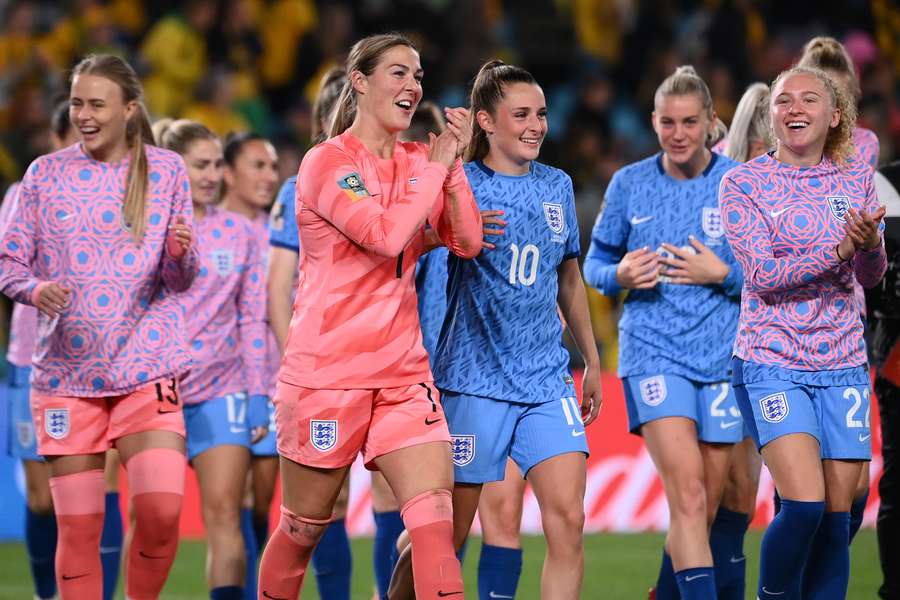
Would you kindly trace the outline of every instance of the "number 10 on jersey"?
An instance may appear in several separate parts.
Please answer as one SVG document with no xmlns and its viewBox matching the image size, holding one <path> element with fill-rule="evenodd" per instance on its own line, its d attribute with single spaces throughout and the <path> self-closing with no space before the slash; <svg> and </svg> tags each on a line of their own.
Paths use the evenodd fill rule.
<svg viewBox="0 0 900 600">
<path fill-rule="evenodd" d="M 520 284 L 526 286 L 531 286 L 536 280 L 540 255 L 538 247 L 531 244 L 527 244 L 520 250 L 516 244 L 510 244 L 512 255 L 509 273 L 509 282 L 513 285 Z"/>
</svg>

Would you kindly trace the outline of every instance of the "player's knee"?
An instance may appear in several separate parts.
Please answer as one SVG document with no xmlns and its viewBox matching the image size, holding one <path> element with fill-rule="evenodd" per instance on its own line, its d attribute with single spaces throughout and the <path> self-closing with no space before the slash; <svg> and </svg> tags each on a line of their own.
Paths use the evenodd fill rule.
<svg viewBox="0 0 900 600">
<path fill-rule="evenodd" d="M 153 501 L 149 499 L 141 499 L 147 501 L 135 502 L 134 510 L 136 525 L 145 537 L 152 537 L 160 543 L 165 543 L 173 537 L 177 538 L 181 507 L 181 502 L 163 501 Z"/>
<path fill-rule="evenodd" d="M 584 509 L 581 503 L 562 503 L 542 510 L 542 523 L 545 530 L 548 534 L 548 544 L 551 538 L 568 540 L 570 544 L 582 537 L 585 519 Z"/>
<path fill-rule="evenodd" d="M 28 508 L 32 513 L 43 516 L 50 515 L 53 511 L 53 505 L 49 487 L 45 486 L 29 486 L 26 501 Z"/>
<path fill-rule="evenodd" d="M 233 499 L 222 496 L 217 496 L 204 501 L 204 519 L 206 527 L 211 530 L 228 531 L 239 531 L 240 516 L 239 511 L 239 506 L 235 503 Z"/>
<path fill-rule="evenodd" d="M 672 519 L 682 519 L 686 520 L 703 519 L 707 519 L 707 507 L 705 487 L 701 478 L 697 477 L 691 477 L 680 484 L 671 498 L 675 501 L 670 503 L 670 510 L 672 514 Z"/>
</svg>

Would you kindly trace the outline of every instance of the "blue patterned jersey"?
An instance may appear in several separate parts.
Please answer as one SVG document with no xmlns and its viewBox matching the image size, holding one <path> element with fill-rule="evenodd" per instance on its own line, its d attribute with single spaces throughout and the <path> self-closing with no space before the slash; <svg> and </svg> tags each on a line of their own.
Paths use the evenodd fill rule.
<svg viewBox="0 0 900 600">
<path fill-rule="evenodd" d="M 728 378 L 732 345 L 738 321 L 742 273 L 725 239 L 718 202 L 719 183 L 727 171 L 739 163 L 715 153 L 703 174 L 688 180 L 677 180 L 664 173 L 661 153 L 620 169 L 612 179 L 606 193 L 604 207 L 593 228 L 591 246 L 584 264 L 585 280 L 602 293 L 615 296 L 621 289 L 615 275 L 619 261 L 626 252 L 645 247 L 664 253 L 661 246 L 664 242 L 693 251 L 688 236 L 695 236 L 732 269 L 723 284 L 706 286 L 673 284 L 664 275 L 653 289 L 629 291 L 619 325 L 619 377 L 666 372 L 700 382 L 722 381 Z"/>
<path fill-rule="evenodd" d="M 447 248 L 442 246 L 434 249 L 419 258 L 416 267 L 416 288 L 418 299 L 419 319 L 423 337 L 423 342 L 433 367 L 438 338 L 447 308 L 446 288 L 447 284 L 447 263 L 449 252 Z"/>
<path fill-rule="evenodd" d="M 299 236 L 295 210 L 296 176 L 292 176 L 285 181 L 280 190 L 271 211 L 269 227 L 269 245 L 277 247 L 281 247 L 299 253 Z"/>
<path fill-rule="evenodd" d="M 435 380 L 439 389 L 515 402 L 538 403 L 563 397 L 572 379 L 568 369 L 569 354 L 562 344 L 562 326 L 557 312 L 558 268 L 562 262 L 580 256 L 579 237 L 571 178 L 560 170 L 533 161 L 528 175 L 508 176 L 494 172 L 479 162 L 465 164 L 466 173 L 481 210 L 504 210 L 505 234 L 491 239 L 497 248 L 483 251 L 475 259 L 463 260 L 451 255 L 448 266 L 448 308 L 440 334 L 434 369 Z"/>
</svg>

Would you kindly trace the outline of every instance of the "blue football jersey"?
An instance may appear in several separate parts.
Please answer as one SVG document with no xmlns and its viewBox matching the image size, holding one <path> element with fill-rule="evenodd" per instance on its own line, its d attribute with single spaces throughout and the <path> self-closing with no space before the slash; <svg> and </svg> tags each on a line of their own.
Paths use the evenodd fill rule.
<svg viewBox="0 0 900 600">
<path fill-rule="evenodd" d="M 562 344 L 562 325 L 557 312 L 558 268 L 562 262 L 580 256 L 579 237 L 571 179 L 561 170 L 534 162 L 526 176 L 509 176 L 494 172 L 481 162 L 465 164 L 466 174 L 481 210 L 504 210 L 505 234 L 491 238 L 496 248 L 482 251 L 475 259 L 463 260 L 451 254 L 448 265 L 448 308 L 440 334 L 434 368 L 435 381 L 439 389 L 502 400 L 525 403 L 556 401 L 565 395 L 571 380 L 568 352 Z"/>
<path fill-rule="evenodd" d="M 284 182 L 279 192 L 270 214 L 269 237 L 269 242 L 271 246 L 281 247 L 299 253 L 300 244 L 295 209 L 296 176 L 292 176 Z"/>
<path fill-rule="evenodd" d="M 653 289 L 629 291 L 619 325 L 619 373 L 620 377 L 662 373 L 677 375 L 699 382 L 714 382 L 728 379 L 731 353 L 738 321 L 742 273 L 725 239 L 718 202 L 719 183 L 726 172 L 739 163 L 716 153 L 702 174 L 689 180 L 676 180 L 664 172 L 661 153 L 618 170 L 606 191 L 604 206 L 593 228 L 591 245 L 584 264 L 585 280 L 602 293 L 615 296 L 621 289 L 615 275 L 619 261 L 626 252 L 646 247 L 664 254 L 663 242 L 692 251 L 688 236 L 694 236 L 709 248 L 732 269 L 723 284 L 703 286 L 670 283 L 664 275 Z"/>
<path fill-rule="evenodd" d="M 439 333 L 446 313 L 447 303 L 446 293 L 447 279 L 447 263 L 449 251 L 446 247 L 438 247 L 421 256 L 418 260 L 416 267 L 416 288 L 418 300 L 419 319 L 423 337 L 423 344 L 429 355 L 430 361 L 433 367 Z"/>
</svg>

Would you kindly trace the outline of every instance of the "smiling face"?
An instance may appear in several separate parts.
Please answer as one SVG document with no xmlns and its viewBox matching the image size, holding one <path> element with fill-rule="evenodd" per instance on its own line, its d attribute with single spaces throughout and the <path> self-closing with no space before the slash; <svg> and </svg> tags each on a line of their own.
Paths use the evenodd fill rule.
<svg viewBox="0 0 900 600">
<path fill-rule="evenodd" d="M 521 82 L 504 85 L 502 100 L 494 106 L 493 115 L 484 110 L 479 111 L 476 116 L 479 125 L 488 135 L 490 151 L 486 160 L 504 171 L 511 166 L 515 171 L 527 166 L 529 162 L 537 159 L 543 142 L 548 130 L 546 101 L 541 87 L 535 84 Z"/>
<path fill-rule="evenodd" d="M 803 166 L 818 164 L 822 155 L 829 130 L 838 126 L 841 116 L 840 110 L 834 107 L 830 93 L 823 82 L 813 75 L 805 73 L 793 73 L 778 81 L 772 93 L 771 108 L 771 120 L 775 136 L 778 142 L 777 158 L 787 163 Z"/>
<path fill-rule="evenodd" d="M 278 178 L 277 154 L 272 144 L 264 140 L 251 140 L 244 144 L 233 164 L 225 167 L 224 179 L 230 193 L 234 194 L 241 202 L 259 209 L 267 207 L 271 202 L 275 192 Z"/>
<path fill-rule="evenodd" d="M 397 133 L 407 129 L 418 104 L 422 97 L 422 87 L 421 82 L 423 74 L 418 52 L 406 45 L 396 45 L 383 52 L 371 74 L 367 76 L 358 71 L 351 72 L 351 80 L 357 93 L 357 101 L 360 113 L 375 120 L 381 127 L 390 133 Z"/>
<path fill-rule="evenodd" d="M 208 205 L 217 201 L 221 184 L 223 179 L 224 161 L 221 146 L 218 140 L 206 139 L 199 139 L 190 144 L 183 158 L 187 168 L 193 203 L 201 205 Z"/>
<path fill-rule="evenodd" d="M 661 96 L 655 107 L 652 117 L 653 128 L 657 134 L 660 145 L 668 160 L 684 170 L 697 170 L 689 168 L 701 164 L 705 161 L 706 141 L 715 121 L 714 115 L 710 115 L 704 108 L 701 98 L 698 94 L 667 94 Z"/>
<path fill-rule="evenodd" d="M 125 156 L 128 150 L 126 135 L 127 122 L 138 109 L 137 101 L 125 101 L 122 88 L 111 80 L 101 76 L 81 73 L 73 78 L 70 94 L 70 120 L 82 143 L 85 152 L 97 160 L 108 161 L 115 161 Z"/>
</svg>

